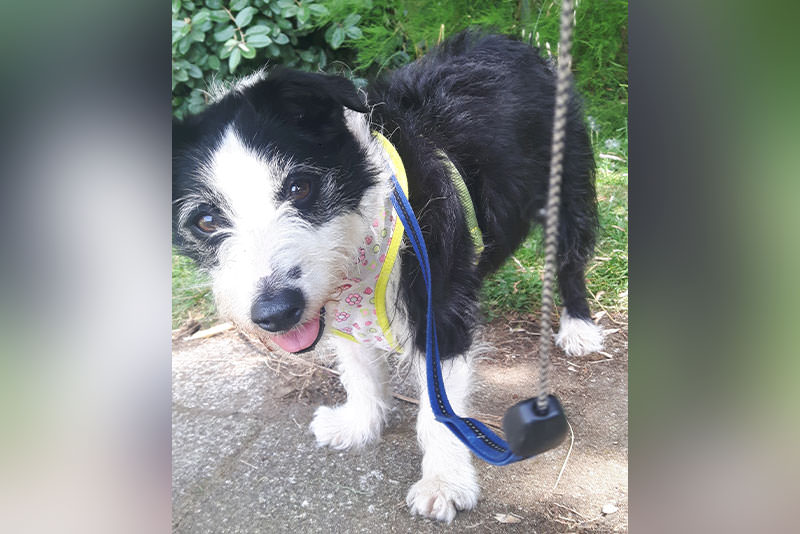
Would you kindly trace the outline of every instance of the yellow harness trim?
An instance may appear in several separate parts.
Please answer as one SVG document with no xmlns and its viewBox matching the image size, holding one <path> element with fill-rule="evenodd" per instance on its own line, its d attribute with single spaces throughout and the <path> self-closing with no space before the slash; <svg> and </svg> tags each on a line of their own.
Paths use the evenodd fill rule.
<svg viewBox="0 0 800 534">
<path fill-rule="evenodd" d="M 404 228 L 399 217 L 395 217 L 394 229 L 390 246 L 387 253 L 385 262 L 376 285 L 376 312 L 379 324 L 389 344 L 399 350 L 390 332 L 390 325 L 386 311 L 385 302 L 386 291 L 390 275 L 401 245 L 404 233 Z M 380 132 L 373 132 L 374 136 L 379 140 L 389 156 L 396 177 L 404 193 L 408 196 L 408 185 L 407 178 L 401 158 L 392 144 Z"/>
<path fill-rule="evenodd" d="M 395 216 L 394 226 L 389 247 L 375 287 L 375 299 L 376 313 L 378 325 L 381 329 L 387 342 L 395 351 L 402 352 L 401 348 L 392 337 L 389 320 L 386 310 L 386 292 L 391 273 L 400 249 L 404 233 L 404 228 L 399 218 Z M 379 132 L 372 133 L 378 139 L 389 157 L 392 169 L 405 194 L 408 195 L 408 185 L 407 178 L 401 158 L 392 144 Z M 355 337 L 334 328 L 333 334 L 355 342 L 359 342 Z"/>
<path fill-rule="evenodd" d="M 391 334 L 390 324 L 386 310 L 386 292 L 390 276 L 402 243 L 404 232 L 404 228 L 399 218 L 395 216 L 394 226 L 388 250 L 375 287 L 375 309 L 378 325 L 381 329 L 387 342 L 395 351 L 402 352 L 402 348 L 398 346 Z M 477 266 L 484 247 L 482 233 L 479 227 L 470 195 L 462 176 L 447 155 L 442 150 L 437 150 L 437 155 L 442 161 L 453 184 L 463 209 L 465 218 L 475 250 L 475 258 L 474 262 Z M 394 173 L 406 196 L 408 196 L 408 181 L 402 161 L 394 146 L 383 135 L 376 131 L 372 134 L 381 144 L 388 156 Z M 333 329 L 332 333 L 342 338 L 358 343 L 359 341 L 352 335 L 337 329 Z"/>
</svg>

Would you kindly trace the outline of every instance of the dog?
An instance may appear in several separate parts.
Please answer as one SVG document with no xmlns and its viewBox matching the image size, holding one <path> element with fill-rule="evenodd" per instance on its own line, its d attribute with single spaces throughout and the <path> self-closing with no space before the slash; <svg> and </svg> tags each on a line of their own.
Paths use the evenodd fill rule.
<svg viewBox="0 0 800 534">
<path fill-rule="evenodd" d="M 542 223 L 548 188 L 555 86 L 553 68 L 529 45 L 501 36 L 467 30 L 444 41 L 423 58 L 385 76 L 361 92 L 346 78 L 277 67 L 256 73 L 226 87 L 214 89 L 213 101 L 205 111 L 173 124 L 173 240 L 177 249 L 210 273 L 218 311 L 251 337 L 273 342 L 292 354 L 312 350 L 323 337 L 332 339 L 347 399 L 341 406 L 317 408 L 310 426 L 318 445 L 342 449 L 361 447 L 378 439 L 391 402 L 386 355 L 397 354 L 410 365 L 421 390 L 417 434 L 422 453 L 421 479 L 410 488 L 406 501 L 412 513 L 447 522 L 477 504 L 479 487 L 469 451 L 445 426 L 435 421 L 426 395 L 425 350 L 427 294 L 416 255 L 404 237 L 391 206 L 392 175 L 403 177 L 428 250 L 438 342 L 449 401 L 457 414 L 467 413 L 471 378 L 470 351 L 478 322 L 480 281 L 499 267 L 525 239 L 534 223 Z M 603 336 L 590 317 L 583 271 L 593 250 L 598 223 L 592 150 L 576 95 L 569 98 L 558 249 L 558 281 L 564 307 L 556 342 L 570 356 L 600 350 Z M 467 200 L 457 192 L 459 179 L 466 186 Z"/>
</svg>

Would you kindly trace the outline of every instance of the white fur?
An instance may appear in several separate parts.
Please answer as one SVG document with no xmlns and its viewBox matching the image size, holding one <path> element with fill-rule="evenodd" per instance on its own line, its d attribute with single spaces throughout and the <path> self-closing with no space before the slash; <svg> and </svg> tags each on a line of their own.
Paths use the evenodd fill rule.
<svg viewBox="0 0 800 534">
<path fill-rule="evenodd" d="M 307 305 L 301 324 L 315 316 L 335 294 L 349 267 L 353 265 L 360 241 L 369 229 L 368 219 L 387 193 L 385 188 L 379 185 L 366 192 L 362 200 L 362 212 L 353 212 L 337 217 L 322 225 L 313 225 L 301 218 L 290 202 L 275 202 L 276 195 L 290 171 L 305 164 L 285 156 L 261 154 L 247 147 L 232 129 L 228 129 L 200 178 L 206 182 L 216 198 L 214 204 L 220 206 L 231 223 L 228 236 L 222 243 L 218 252 L 219 266 L 211 271 L 212 283 L 220 314 L 232 320 L 242 329 L 258 338 L 265 338 L 265 332 L 251 322 L 250 309 L 261 279 L 275 272 L 286 272 L 296 266 L 301 267 L 302 277 L 294 282 L 303 292 Z M 186 202 L 187 214 L 193 204 Z"/>
<path fill-rule="evenodd" d="M 213 77 L 206 92 L 212 102 L 216 102 L 231 93 L 236 92 L 241 93 L 245 88 L 250 87 L 267 77 L 267 67 L 266 65 L 250 74 L 241 78 L 230 81 L 223 81 Z"/>
<path fill-rule="evenodd" d="M 315 436 L 318 446 L 329 446 L 336 449 L 360 448 L 374 441 L 380 436 L 391 402 L 386 354 L 375 350 L 368 346 L 337 338 L 335 342 L 340 379 L 347 393 L 347 401 L 342 405 L 334 407 L 322 406 L 317 409 L 310 427 Z"/>
<path fill-rule="evenodd" d="M 476 506 L 480 490 L 470 451 L 443 425 L 435 420 L 428 399 L 424 355 L 420 355 L 413 347 L 409 326 L 396 309 L 388 308 L 394 336 L 403 344 L 403 354 L 414 368 L 420 392 L 420 403 L 416 429 L 419 444 L 423 452 L 422 478 L 409 489 L 406 501 L 411 512 L 428 518 L 449 522 L 453 520 L 457 511 L 470 509 Z M 458 415 L 466 413 L 471 385 L 471 359 L 460 357 L 443 362 L 443 376 L 451 405 Z M 348 127 L 365 151 L 369 160 L 376 169 L 383 169 L 383 148 L 371 133 L 365 115 L 345 109 L 345 118 Z M 326 440 L 331 433 L 324 431 L 332 419 L 337 419 L 338 430 L 334 433 L 337 438 L 344 436 L 351 441 L 360 442 L 351 438 L 353 431 L 343 430 L 344 423 L 359 426 L 354 420 L 348 419 L 356 411 L 351 409 L 342 410 L 348 417 L 335 417 L 331 409 L 322 407 L 318 410 L 312 426 L 319 443 L 321 434 Z M 389 281 L 387 301 L 396 303 L 401 261 L 398 256 Z M 354 368 L 354 361 L 360 361 L 347 351 L 355 351 L 356 344 L 341 343 L 339 356 L 344 368 Z M 361 400 L 380 398 L 374 392 L 376 383 L 363 380 L 367 373 L 359 369 L 363 377 L 357 388 L 367 388 L 368 393 Z M 380 405 L 377 409 L 361 408 L 360 412 L 374 419 L 381 410 Z M 389 176 L 382 172 L 381 194 L 388 194 Z M 351 394 L 343 372 L 342 379 L 348 392 L 348 402 L 341 409 L 351 404 Z M 353 369 L 347 374 L 354 377 L 357 372 Z"/>
<path fill-rule="evenodd" d="M 385 168 L 385 158 L 383 146 L 375 137 L 372 133 L 367 115 L 345 108 L 344 111 L 345 122 L 348 129 L 353 135 L 360 146 L 366 154 L 367 159 L 374 169 L 378 170 L 381 174 L 385 188 L 382 191 L 386 199 L 390 193 L 389 188 L 389 175 L 382 170 Z"/>
<path fill-rule="evenodd" d="M 555 339 L 557 345 L 563 349 L 569 356 L 579 356 L 588 354 L 602 350 L 603 346 L 603 336 L 601 328 L 590 320 L 580 319 L 570 316 L 564 308 L 561 318 L 559 331 Z"/>
<path fill-rule="evenodd" d="M 417 424 L 417 436 L 423 454 L 421 479 L 410 488 L 406 500 L 411 512 L 429 518 L 450 523 L 458 510 L 467 510 L 475 507 L 480 491 L 470 451 L 452 433 L 446 426 L 435 420 L 428 398 L 426 374 L 423 357 L 419 357 L 415 365 L 420 392 L 420 403 Z M 442 371 L 448 398 L 455 413 L 462 415 L 467 413 L 472 374 L 471 359 L 459 357 L 442 362 Z"/>
</svg>

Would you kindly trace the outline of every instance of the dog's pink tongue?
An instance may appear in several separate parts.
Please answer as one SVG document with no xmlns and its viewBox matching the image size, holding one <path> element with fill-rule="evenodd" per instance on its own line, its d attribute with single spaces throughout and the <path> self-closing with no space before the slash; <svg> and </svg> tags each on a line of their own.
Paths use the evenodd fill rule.
<svg viewBox="0 0 800 534">
<path fill-rule="evenodd" d="M 288 352 L 295 353 L 306 349 L 312 345 L 316 339 L 319 333 L 320 323 L 320 319 L 319 316 L 282 335 L 272 337 L 271 339 L 277 343 L 280 347 Z"/>
</svg>

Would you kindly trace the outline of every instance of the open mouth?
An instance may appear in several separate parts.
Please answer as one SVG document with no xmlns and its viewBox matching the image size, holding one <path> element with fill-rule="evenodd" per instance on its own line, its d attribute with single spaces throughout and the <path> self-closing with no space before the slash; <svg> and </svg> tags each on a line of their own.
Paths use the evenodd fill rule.
<svg viewBox="0 0 800 534">
<path fill-rule="evenodd" d="M 319 315 L 281 335 L 271 336 L 271 339 L 284 350 L 291 353 L 303 353 L 312 350 L 316 345 L 322 336 L 324 329 L 324 317 L 325 309 L 321 308 Z"/>
</svg>

